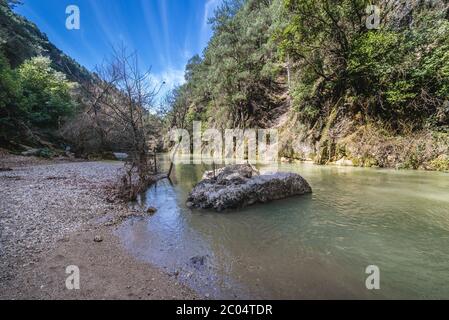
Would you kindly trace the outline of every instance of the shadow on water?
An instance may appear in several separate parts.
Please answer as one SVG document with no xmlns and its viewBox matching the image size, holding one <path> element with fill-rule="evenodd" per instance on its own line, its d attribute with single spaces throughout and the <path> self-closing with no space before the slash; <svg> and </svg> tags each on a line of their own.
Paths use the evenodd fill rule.
<svg viewBox="0 0 449 320">
<path fill-rule="evenodd" d="M 356 168 L 323 167 L 304 164 L 284 164 L 279 170 L 299 173 L 310 182 L 315 192 L 311 195 L 293 198 L 220 214 L 209 211 L 190 210 L 184 205 L 188 192 L 200 179 L 206 168 L 202 165 L 177 165 L 173 186 L 164 180 L 152 187 L 143 197 L 143 203 L 158 208 L 158 212 L 152 217 L 129 220 L 117 230 L 125 246 L 137 257 L 171 272 L 202 294 L 207 294 L 214 298 L 328 299 L 335 298 L 449 298 L 449 265 L 449 175 L 438 173 L 364 169 Z M 381 272 L 381 291 L 368 291 L 365 286 L 365 268 L 370 265 L 377 265 Z"/>
</svg>

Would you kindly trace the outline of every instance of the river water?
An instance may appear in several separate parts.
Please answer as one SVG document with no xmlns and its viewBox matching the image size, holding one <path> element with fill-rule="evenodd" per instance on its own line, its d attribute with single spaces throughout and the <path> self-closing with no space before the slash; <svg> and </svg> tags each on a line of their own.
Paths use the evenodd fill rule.
<svg viewBox="0 0 449 320">
<path fill-rule="evenodd" d="M 188 209 L 185 204 L 188 193 L 206 169 L 203 165 L 181 165 L 176 167 L 173 185 L 164 180 L 151 188 L 137 205 L 157 207 L 158 211 L 153 217 L 132 219 L 124 223 L 117 231 L 125 247 L 139 259 L 158 266 L 171 273 L 203 295 L 211 298 L 240 299 L 402 299 L 449 298 L 449 174 L 429 172 L 382 170 L 342 167 L 317 166 L 309 164 L 281 164 L 278 170 L 298 173 L 308 180 L 314 190 L 313 194 L 255 206 L 233 212 L 223 213 Z M 369 265 L 379 266 L 381 290 L 367 290 L 365 282 L 368 276 L 365 272 Z"/>
</svg>

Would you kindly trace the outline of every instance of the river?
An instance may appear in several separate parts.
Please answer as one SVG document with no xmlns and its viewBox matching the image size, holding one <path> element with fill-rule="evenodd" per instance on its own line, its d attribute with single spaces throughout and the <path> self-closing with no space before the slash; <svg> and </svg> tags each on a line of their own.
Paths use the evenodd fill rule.
<svg viewBox="0 0 449 320">
<path fill-rule="evenodd" d="M 150 205 L 159 209 L 153 217 L 131 219 L 121 225 L 117 232 L 126 248 L 139 259 L 155 265 L 171 273 L 206 297 L 226 299 L 408 299 L 449 298 L 449 175 L 444 173 L 319 166 L 308 164 L 281 164 L 278 170 L 298 173 L 308 180 L 314 190 L 313 194 L 274 202 L 225 213 L 187 209 L 185 203 L 188 193 L 206 169 L 204 165 L 180 165 L 176 167 L 173 185 L 165 180 L 150 188 L 137 205 Z M 371 265 L 379 266 L 380 274 L 380 290 L 367 290 L 365 283 L 367 277 L 366 268 Z"/>
</svg>

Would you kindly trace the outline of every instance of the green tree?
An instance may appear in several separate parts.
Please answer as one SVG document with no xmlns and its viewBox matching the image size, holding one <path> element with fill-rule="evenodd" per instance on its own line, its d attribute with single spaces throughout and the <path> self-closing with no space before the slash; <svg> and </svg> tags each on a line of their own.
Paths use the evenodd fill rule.
<svg viewBox="0 0 449 320">
<path fill-rule="evenodd" d="M 196 56 L 189 61 L 186 70 L 186 81 L 185 90 L 188 94 L 179 95 L 179 99 L 191 107 L 187 117 L 188 121 L 195 120 L 203 120 L 212 122 L 219 127 L 231 126 L 235 127 L 253 125 L 263 122 L 267 117 L 269 112 L 276 106 L 275 97 L 272 93 L 279 90 L 279 85 L 276 80 L 278 71 L 272 63 L 274 59 L 276 49 L 269 43 L 272 21 L 270 8 L 272 1 L 266 0 L 229 0 L 224 2 L 219 6 L 210 22 L 215 33 L 202 57 Z M 178 101 L 174 106 L 180 106 Z"/>
<path fill-rule="evenodd" d="M 187 119 L 207 121 L 219 126 L 270 126 L 277 110 L 284 110 L 291 106 L 296 112 L 297 119 L 315 132 L 315 138 L 320 136 L 332 114 L 366 123 L 377 122 L 396 131 L 407 129 L 419 129 L 433 122 L 437 113 L 439 126 L 445 118 L 443 104 L 449 97 L 449 23 L 447 18 L 449 13 L 447 1 L 413 2 L 410 8 L 391 5 L 391 1 L 345 0 L 226 0 L 218 9 L 210 21 L 214 34 L 202 56 L 193 57 L 186 69 L 186 83 L 182 88 L 183 94 L 174 99 L 173 106 L 188 108 Z M 381 13 L 379 29 L 369 30 L 366 25 L 368 17 L 366 10 L 371 4 L 378 4 Z"/>
<path fill-rule="evenodd" d="M 74 88 L 74 84 L 66 80 L 65 75 L 51 68 L 51 62 L 49 58 L 40 56 L 28 60 L 21 65 L 18 70 L 19 79 L 23 90 L 23 102 L 28 113 L 28 119 L 29 123 L 35 126 L 55 129 L 60 125 L 64 117 L 72 115 L 75 110 L 75 104 L 70 91 Z"/>
<path fill-rule="evenodd" d="M 5 57 L 0 53 L 0 121 L 1 135 L 5 136 L 14 129 L 15 120 L 18 118 L 24 117 L 25 113 L 21 105 L 22 91 L 16 72 L 10 68 L 9 64 Z"/>
</svg>

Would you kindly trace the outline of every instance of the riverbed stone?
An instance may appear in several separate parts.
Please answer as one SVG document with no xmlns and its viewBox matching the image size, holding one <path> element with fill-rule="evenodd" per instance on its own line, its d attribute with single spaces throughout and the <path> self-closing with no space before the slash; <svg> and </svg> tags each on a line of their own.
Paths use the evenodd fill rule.
<svg viewBox="0 0 449 320">
<path fill-rule="evenodd" d="M 147 213 L 151 215 L 155 214 L 157 211 L 158 210 L 154 207 L 150 207 L 147 209 Z"/>
<path fill-rule="evenodd" d="M 32 148 L 34 149 L 30 149 L 21 153 L 22 156 L 39 156 L 40 153 L 42 149 L 36 149 Z"/>
<path fill-rule="evenodd" d="M 206 172 L 203 177 L 203 180 L 196 185 L 191 192 L 187 200 L 187 206 L 191 208 L 208 209 L 213 209 L 219 212 L 229 209 L 235 209 L 244 207 L 258 203 L 264 203 L 275 200 L 312 193 L 312 189 L 306 180 L 296 173 L 276 172 L 278 173 L 267 173 L 262 175 L 250 165 L 233 165 L 217 170 L 215 172 Z"/>
</svg>

